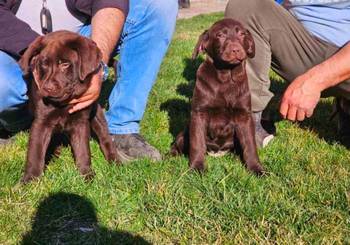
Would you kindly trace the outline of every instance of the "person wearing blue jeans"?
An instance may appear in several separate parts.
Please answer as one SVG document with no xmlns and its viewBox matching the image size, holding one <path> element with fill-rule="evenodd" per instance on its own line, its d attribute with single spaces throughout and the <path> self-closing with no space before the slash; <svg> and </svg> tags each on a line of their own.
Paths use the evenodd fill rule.
<svg viewBox="0 0 350 245">
<path fill-rule="evenodd" d="M 102 51 L 103 60 L 106 64 L 117 52 L 120 56 L 117 66 L 117 74 L 116 83 L 109 97 L 109 110 L 105 113 L 110 133 L 125 161 L 143 157 L 148 157 L 154 160 L 160 160 L 160 153 L 139 135 L 139 125 L 146 107 L 148 95 L 156 78 L 163 58 L 170 43 L 175 26 L 178 7 L 178 0 L 124 0 L 74 1 L 66 0 L 66 6 L 50 6 L 50 1 L 44 3 L 51 13 L 53 26 L 53 30 L 64 29 L 78 32 L 82 35 L 91 37 Z M 29 127 L 31 119 L 26 107 L 27 101 L 27 86 L 22 77 L 22 73 L 17 63 L 20 56 L 29 44 L 40 33 L 41 23 L 37 23 L 43 3 L 30 3 L 22 2 L 16 12 L 16 7 L 10 6 L 8 1 L 0 1 L 0 131 L 11 134 Z M 72 101 L 71 114 L 89 105 L 98 98 L 104 74 L 109 69 L 104 69 L 92 79 L 90 88 L 87 93 L 79 99 Z M 13 28 L 6 28 L 11 23 Z M 21 30 L 27 31 L 21 35 Z"/>
</svg>

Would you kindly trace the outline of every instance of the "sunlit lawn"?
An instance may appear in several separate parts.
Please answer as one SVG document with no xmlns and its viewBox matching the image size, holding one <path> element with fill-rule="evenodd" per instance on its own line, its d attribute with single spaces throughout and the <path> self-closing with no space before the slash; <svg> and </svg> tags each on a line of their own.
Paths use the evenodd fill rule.
<svg viewBox="0 0 350 245">
<path fill-rule="evenodd" d="M 142 125 L 142 134 L 164 154 L 164 160 L 156 163 L 145 160 L 140 160 L 121 167 L 108 165 L 95 142 L 91 143 L 93 166 L 96 176 L 92 183 L 85 183 L 76 169 L 69 149 L 65 148 L 60 156 L 51 162 L 40 180 L 25 186 L 17 185 L 24 168 L 28 133 L 17 134 L 15 144 L 0 151 L 0 244 L 26 243 L 31 244 L 111 244 L 155 243 L 160 244 L 181 243 L 185 244 L 280 243 L 325 243 L 350 243 L 350 155 L 346 148 L 337 143 L 335 133 L 336 121 L 329 121 L 332 99 L 322 100 L 313 118 L 300 125 L 279 120 L 275 104 L 271 106 L 271 116 L 277 120 L 277 135 L 272 144 L 258 152 L 263 164 L 270 174 L 260 179 L 248 173 L 237 156 L 227 156 L 220 158 L 207 157 L 208 171 L 203 177 L 188 170 L 187 157 L 173 158 L 166 155 L 175 136 L 184 126 L 189 116 L 189 106 L 196 70 L 201 60 L 191 61 L 190 57 L 198 35 L 215 21 L 221 18 L 223 14 L 212 14 L 178 21 L 177 30 L 168 53 L 162 65 L 158 80 L 152 91 Z M 274 76 L 277 81 L 271 89 L 280 93 L 285 85 Z"/>
</svg>

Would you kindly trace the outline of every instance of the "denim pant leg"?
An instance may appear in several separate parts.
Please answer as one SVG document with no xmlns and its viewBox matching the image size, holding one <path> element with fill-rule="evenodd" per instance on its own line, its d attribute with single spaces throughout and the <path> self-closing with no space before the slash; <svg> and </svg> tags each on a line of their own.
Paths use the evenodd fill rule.
<svg viewBox="0 0 350 245">
<path fill-rule="evenodd" d="M 27 92 L 27 86 L 26 82 L 22 79 L 22 72 L 20 68 L 15 59 L 10 56 L 4 52 L 0 51 L 0 128 L 8 131 L 12 133 L 18 132 L 18 131 L 29 128 L 32 118 L 27 110 L 26 103 L 27 105 L 28 98 L 26 94 Z"/>
<path fill-rule="evenodd" d="M 172 37 L 175 27 L 178 8 L 178 0 L 129 0 L 130 10 L 122 34 L 122 41 L 120 45 L 120 57 L 117 69 L 117 82 L 109 98 L 109 109 L 106 113 L 110 134 L 116 134 L 139 133 L 139 123 L 143 116 L 146 106 L 149 93 L 156 78 L 163 58 L 166 52 Z"/>
</svg>

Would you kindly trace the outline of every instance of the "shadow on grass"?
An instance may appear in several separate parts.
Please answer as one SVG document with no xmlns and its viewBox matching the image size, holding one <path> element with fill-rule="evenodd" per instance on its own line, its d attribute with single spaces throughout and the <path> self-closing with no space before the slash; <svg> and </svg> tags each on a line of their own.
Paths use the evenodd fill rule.
<svg viewBox="0 0 350 245">
<path fill-rule="evenodd" d="M 196 72 L 199 66 L 203 62 L 203 58 L 198 58 L 200 59 L 193 60 L 189 58 L 185 58 L 183 62 L 184 62 L 185 66 L 182 76 L 187 80 L 187 83 L 183 83 L 178 85 L 176 90 L 179 95 L 186 97 L 186 99 L 170 99 L 163 103 L 159 108 L 163 111 L 167 111 L 170 119 L 169 124 L 169 130 L 171 134 L 172 134 L 174 138 L 184 129 L 189 120 L 190 116 L 190 110 L 191 100 L 193 92 L 195 86 Z"/>
<path fill-rule="evenodd" d="M 94 205 L 87 199 L 78 195 L 69 193 L 59 192 L 48 197 L 40 203 L 33 221 L 32 230 L 23 236 L 21 244 L 151 244 L 141 237 L 140 236 L 136 236 L 124 231 L 113 231 L 98 224 L 98 222 Z"/>
<path fill-rule="evenodd" d="M 307 119 L 301 123 L 299 124 L 301 128 L 311 130 L 315 132 L 318 136 L 320 138 L 325 140 L 328 144 L 340 143 L 337 134 L 337 127 L 336 125 L 337 121 L 337 117 L 332 120 L 331 119 L 332 112 L 333 110 L 332 105 L 330 102 L 324 101 L 320 101 L 322 102 L 319 102 L 313 116 L 309 119 Z"/>
</svg>

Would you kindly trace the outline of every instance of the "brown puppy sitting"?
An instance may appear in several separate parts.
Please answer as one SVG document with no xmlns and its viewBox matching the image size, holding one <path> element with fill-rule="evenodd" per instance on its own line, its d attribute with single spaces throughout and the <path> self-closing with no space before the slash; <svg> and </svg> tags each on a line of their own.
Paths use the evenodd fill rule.
<svg viewBox="0 0 350 245">
<path fill-rule="evenodd" d="M 119 162 L 118 153 L 109 135 L 106 121 L 101 107 L 96 103 L 86 108 L 72 114 L 67 113 L 71 106 L 67 102 L 81 96 L 88 88 L 91 78 L 100 69 L 101 53 L 93 41 L 74 33 L 66 31 L 58 31 L 37 38 L 27 49 L 19 62 L 25 78 L 29 83 L 29 108 L 33 114 L 34 120 L 31 126 L 25 173 L 21 181 L 25 183 L 41 175 L 44 169 L 47 150 L 51 140 L 57 133 L 64 132 L 69 138 L 76 164 L 81 174 L 87 179 L 93 178 L 93 172 L 90 167 L 91 163 L 89 141 L 91 128 L 96 135 L 105 158 L 109 161 Z"/>
<path fill-rule="evenodd" d="M 260 163 L 257 153 L 257 148 L 255 140 L 255 129 L 251 111 L 251 101 L 246 72 L 245 65 L 247 58 L 253 58 L 255 54 L 255 48 L 252 36 L 239 22 L 232 19 L 224 19 L 217 22 L 200 36 L 192 57 L 194 60 L 202 50 L 207 54 L 206 60 L 200 66 L 197 72 L 195 88 L 192 99 L 191 110 L 191 118 L 189 126 L 182 132 L 178 135 L 171 149 L 172 155 L 185 154 L 189 154 L 190 166 L 192 168 L 201 171 L 205 169 L 204 159 L 206 152 L 214 154 L 221 154 L 233 150 L 235 137 L 237 138 L 242 149 L 242 157 L 248 169 L 258 175 L 263 174 L 263 169 Z"/>
</svg>

